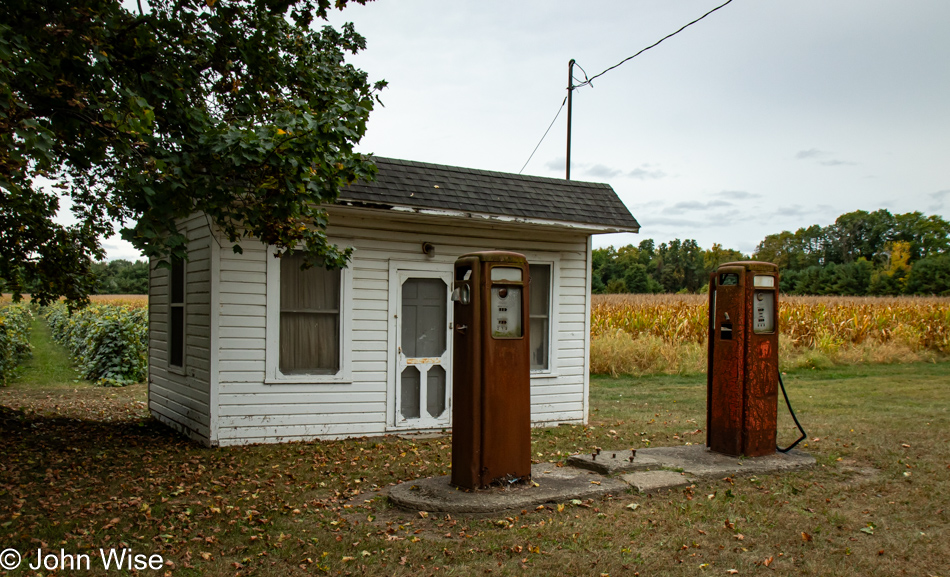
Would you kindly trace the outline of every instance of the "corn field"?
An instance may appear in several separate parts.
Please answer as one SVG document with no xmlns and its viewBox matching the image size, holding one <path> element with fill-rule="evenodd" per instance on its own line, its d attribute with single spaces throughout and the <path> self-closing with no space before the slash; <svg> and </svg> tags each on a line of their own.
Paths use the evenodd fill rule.
<svg viewBox="0 0 950 577">
<path fill-rule="evenodd" d="M 779 309 L 779 334 L 789 345 L 800 348 L 823 349 L 853 344 L 900 342 L 916 350 L 922 349 L 950 353 L 950 298 L 918 297 L 879 298 L 871 297 L 781 297 Z M 594 295 L 591 314 L 591 333 L 593 339 L 621 331 L 635 338 L 647 335 L 672 343 L 689 342 L 699 344 L 705 343 L 708 324 L 708 303 L 706 295 Z"/>
</svg>

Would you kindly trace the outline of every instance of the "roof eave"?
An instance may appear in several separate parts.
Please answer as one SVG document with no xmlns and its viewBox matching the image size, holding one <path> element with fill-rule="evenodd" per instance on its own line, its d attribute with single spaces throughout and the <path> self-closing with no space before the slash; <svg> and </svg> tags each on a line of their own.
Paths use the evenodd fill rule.
<svg viewBox="0 0 950 577">
<path fill-rule="evenodd" d="M 624 232 L 635 233 L 639 232 L 639 227 L 597 223 L 585 223 L 494 214 L 448 209 L 441 209 L 381 203 L 369 203 L 340 198 L 337 204 L 343 206 L 376 210 L 384 210 L 404 214 L 417 214 L 431 216 L 465 219 L 475 219 L 490 222 L 552 227 L 569 229 L 592 234 L 619 233 Z"/>
</svg>

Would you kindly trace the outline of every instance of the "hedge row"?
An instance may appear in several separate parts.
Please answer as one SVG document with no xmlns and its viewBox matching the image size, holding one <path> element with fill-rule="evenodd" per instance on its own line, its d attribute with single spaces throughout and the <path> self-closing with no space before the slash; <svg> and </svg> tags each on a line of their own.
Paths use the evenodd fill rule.
<svg viewBox="0 0 950 577">
<path fill-rule="evenodd" d="M 66 306 L 60 303 L 46 308 L 46 317 L 54 339 L 70 351 L 84 378 L 105 386 L 122 386 L 146 380 L 147 375 L 148 309 L 136 306 L 105 304 L 91 304 L 70 314 Z"/>
<path fill-rule="evenodd" d="M 24 303 L 0 306 L 0 386 L 7 385 L 20 361 L 31 356 L 32 350 L 29 340 L 33 315 L 29 305 Z"/>
</svg>

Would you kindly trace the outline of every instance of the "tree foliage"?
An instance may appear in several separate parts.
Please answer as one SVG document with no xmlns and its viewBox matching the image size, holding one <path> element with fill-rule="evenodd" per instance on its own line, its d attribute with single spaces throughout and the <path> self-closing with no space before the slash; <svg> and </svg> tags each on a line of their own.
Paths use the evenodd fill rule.
<svg viewBox="0 0 950 577">
<path fill-rule="evenodd" d="M 950 292 L 950 285 L 943 271 L 944 259 L 950 250 L 950 223 L 936 215 L 927 216 L 919 211 L 894 215 L 882 209 L 873 212 L 856 211 L 839 216 L 833 224 L 823 227 L 817 225 L 769 235 L 757 246 L 755 258 L 780 265 L 782 291 L 794 294 L 832 295 L 856 295 L 945 294 Z"/>
<path fill-rule="evenodd" d="M 707 282 L 709 272 L 725 262 L 747 259 L 741 252 L 725 248 L 715 243 L 710 251 L 703 251 L 693 239 L 682 240 L 676 239 L 656 246 L 652 240 L 643 240 L 637 247 L 630 245 L 615 249 L 611 247 L 594 250 L 592 254 L 592 290 L 596 293 L 638 293 L 642 294 L 668 292 L 699 292 Z"/>
<path fill-rule="evenodd" d="M 34 299 L 44 302 L 61 295 L 80 301 L 92 290 L 91 261 L 104 257 L 100 241 L 123 223 L 120 235 L 150 258 L 186 257 L 186 236 L 174 222 L 200 210 L 223 231 L 238 253 L 241 238 L 252 237 L 285 249 L 303 245 L 309 265 L 343 266 L 349 256 L 326 239 L 327 215 L 320 205 L 335 200 L 341 187 L 356 180 L 372 178 L 375 168 L 370 159 L 354 152 L 383 83 L 370 84 L 365 73 L 344 62 L 344 56 L 365 48 L 365 40 L 350 26 L 313 28 L 332 6 L 342 8 L 348 0 L 151 0 L 135 11 L 114 0 L 5 0 L 0 6 L 0 274 L 6 289 L 17 293 L 30 285 Z M 68 227 L 54 222 L 61 194 L 69 197 L 77 224 Z"/>
<path fill-rule="evenodd" d="M 884 209 L 872 212 L 856 211 L 842 215 L 832 224 L 825 227 L 817 225 L 768 235 L 757 247 L 753 259 L 779 265 L 781 291 L 792 294 L 861 296 L 865 295 L 950 294 L 950 224 L 938 215 L 927 216 L 919 212 L 894 215 Z M 652 240 L 645 240 L 638 246 L 610 247 L 594 250 L 592 256 L 592 290 L 596 293 L 702 292 L 707 285 L 709 274 L 723 263 L 750 259 L 747 255 L 715 243 L 707 251 L 699 247 L 695 240 L 674 240 L 656 246 Z"/>
<path fill-rule="evenodd" d="M 92 294 L 108 295 L 113 294 L 147 294 L 149 285 L 149 264 L 141 260 L 133 262 L 121 259 L 117 259 L 107 262 L 100 262 L 92 264 L 92 271 L 95 276 L 96 281 Z"/>
</svg>

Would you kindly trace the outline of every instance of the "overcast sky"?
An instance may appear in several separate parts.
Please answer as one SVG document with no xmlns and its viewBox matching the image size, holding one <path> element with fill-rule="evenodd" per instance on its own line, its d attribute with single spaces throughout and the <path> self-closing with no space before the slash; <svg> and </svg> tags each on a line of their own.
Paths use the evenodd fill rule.
<svg viewBox="0 0 950 577">
<path fill-rule="evenodd" d="M 706 249 L 715 242 L 750 253 L 766 234 L 817 224 L 827 225 L 842 213 L 860 209 L 950 215 L 950 3 L 945 0 L 738 0 L 574 93 L 572 179 L 610 183 L 642 226 L 640 234 L 595 236 L 595 247 L 693 237 Z M 367 50 L 349 60 L 370 74 L 370 79 L 389 81 L 358 150 L 382 156 L 518 173 L 556 114 L 566 93 L 568 60 L 573 58 L 591 77 L 721 4 L 724 0 L 601 0 L 583 3 L 554 0 L 454 2 L 431 0 L 375 0 L 364 6 L 353 5 L 331 16 L 334 26 L 350 20 L 367 39 Z M 551 177 L 564 177 L 566 109 L 561 115 L 523 173 Z"/>
</svg>

